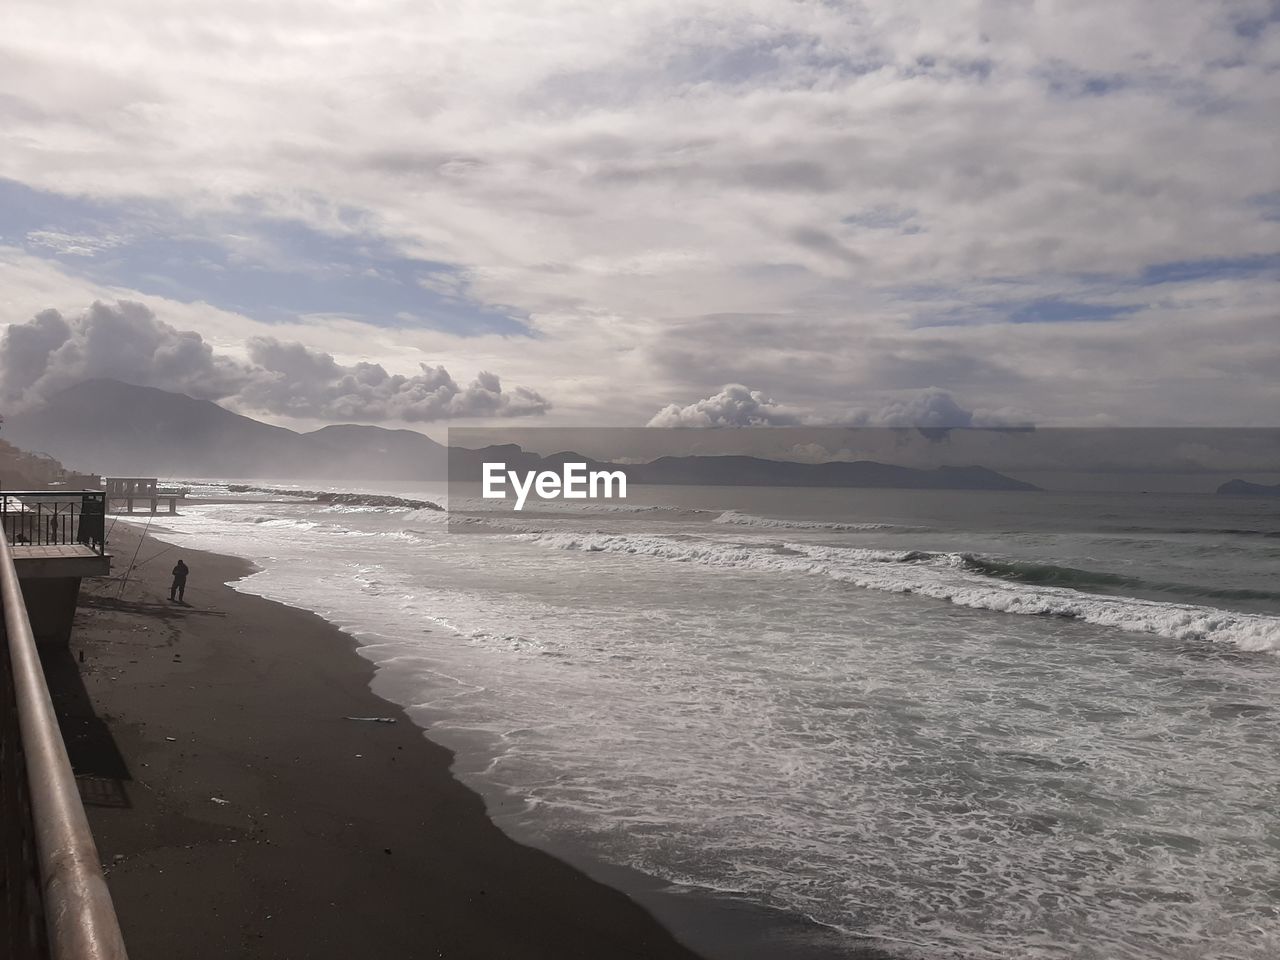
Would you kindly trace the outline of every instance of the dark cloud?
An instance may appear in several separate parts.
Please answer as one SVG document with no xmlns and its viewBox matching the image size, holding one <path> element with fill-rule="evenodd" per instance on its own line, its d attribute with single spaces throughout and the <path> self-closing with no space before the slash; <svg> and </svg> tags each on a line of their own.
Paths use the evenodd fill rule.
<svg viewBox="0 0 1280 960">
<path fill-rule="evenodd" d="M 828 256 L 851 265 L 858 265 L 866 262 L 866 258 L 851 250 L 829 233 L 815 227 L 802 227 L 791 232 L 792 239 L 801 246 L 813 252 Z"/>
<path fill-rule="evenodd" d="M 6 400 L 18 400 L 38 381 L 50 364 L 50 355 L 71 338 L 71 328 L 58 311 L 50 309 L 40 312 L 29 323 L 9 327 L 4 334 L 0 356 Z"/>
<path fill-rule="evenodd" d="M 1030 420 L 1016 411 L 1008 409 L 967 409 L 949 391 L 936 387 L 929 387 L 913 395 L 889 401 L 876 410 L 852 410 L 839 420 L 843 423 L 852 426 L 915 428 L 924 431 L 944 431 L 955 428 L 1027 428 L 1033 426 Z"/>
<path fill-rule="evenodd" d="M 836 185 L 828 169 L 820 163 L 802 160 L 746 164 L 741 168 L 740 175 L 743 182 L 750 187 L 759 189 L 823 193 L 832 191 Z"/>
<path fill-rule="evenodd" d="M 513 417 L 543 414 L 551 406 L 539 393 L 523 387 L 505 391 L 497 374 L 482 372 L 470 384 L 460 385 L 443 366 L 421 365 L 421 372 L 411 376 L 392 374 L 377 363 L 359 362 L 349 366 L 339 363 L 332 355 L 263 336 L 248 341 L 249 363 L 216 354 L 198 332 L 179 330 L 160 320 L 144 305 L 123 300 L 113 305 L 96 302 L 80 316 L 68 318 L 55 310 L 45 310 L 26 323 L 10 325 L 0 342 L 0 372 L 3 376 L 3 395 L 10 404 L 28 405 L 68 386 L 88 379 L 107 378 L 219 400 L 276 415 L 305 418 L 419 422 L 468 417 Z"/>
<path fill-rule="evenodd" d="M 932 428 L 960 428 L 974 426 L 974 413 L 960 405 L 947 391 L 936 388 L 929 388 L 911 397 L 892 401 L 882 407 L 877 412 L 861 411 L 850 417 L 850 423 L 857 425 Z"/>
<path fill-rule="evenodd" d="M 1025 375 L 1004 359 L 982 354 L 980 349 L 938 338 L 915 338 L 904 341 L 875 336 L 866 342 L 867 353 L 874 357 L 874 363 L 867 366 L 868 385 L 889 389 L 908 388 L 927 389 L 928 385 L 944 382 L 952 385 L 981 384 L 988 388 L 1026 382 Z"/>
<path fill-rule="evenodd" d="M 95 301 L 82 315 L 68 318 L 55 310 L 44 310 L 25 324 L 11 324 L 0 341 L 0 369 L 4 375 L 3 392 L 8 403 L 23 404 L 89 378 L 107 378 L 162 388 L 210 399 L 233 395 L 251 374 L 230 358 L 215 355 L 210 345 L 195 331 L 181 331 L 157 319 L 147 306 L 122 300 L 113 305 Z"/>
<path fill-rule="evenodd" d="M 847 395 L 847 387 L 851 374 L 861 379 L 865 374 L 861 357 L 849 358 L 849 346 L 857 331 L 781 314 L 721 313 L 666 320 L 664 335 L 643 346 L 646 359 L 665 376 L 698 392 L 719 383 L 791 383 L 798 395 L 802 390 L 806 401 L 816 392 L 833 396 Z M 805 370 L 802 382 L 794 382 L 797 369 Z"/>
<path fill-rule="evenodd" d="M 782 160 L 745 163 L 679 162 L 660 160 L 644 163 L 610 158 L 599 163 L 592 176 L 593 180 L 605 184 L 635 184 L 654 181 L 688 185 L 704 184 L 724 189 L 741 186 L 758 191 L 790 193 L 828 193 L 837 188 L 837 181 L 825 164 L 808 160 Z"/>
</svg>

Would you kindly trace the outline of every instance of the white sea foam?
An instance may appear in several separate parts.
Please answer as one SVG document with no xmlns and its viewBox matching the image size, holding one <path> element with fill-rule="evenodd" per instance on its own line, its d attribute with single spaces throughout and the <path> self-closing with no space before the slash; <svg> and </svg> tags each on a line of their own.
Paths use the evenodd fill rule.
<svg viewBox="0 0 1280 960">
<path fill-rule="evenodd" d="M 543 500 L 532 498 L 525 505 L 524 511 L 582 516 L 622 514 L 673 513 L 699 514 L 704 511 L 664 505 L 645 504 L 630 502 L 605 502 L 597 500 L 572 501 L 564 500 Z M 512 513 L 512 500 L 508 499 L 469 497 L 453 497 L 448 500 L 448 510 L 459 512 Z"/>
<path fill-rule="evenodd" d="M 434 526 L 446 525 L 450 522 L 456 522 L 458 518 L 452 518 L 448 512 L 428 509 L 411 509 L 402 513 L 400 520 L 405 523 L 419 523 Z"/>
<path fill-rule="evenodd" d="M 723 512 L 711 522 L 718 524 L 756 527 L 768 529 L 786 529 L 843 532 L 855 532 L 901 530 L 918 530 L 918 527 L 909 527 L 886 523 L 831 522 L 780 519 L 751 515 L 732 510 Z"/>
<path fill-rule="evenodd" d="M 1245 651 L 1280 653 L 1280 617 L 1232 612 L 1211 607 L 1091 594 L 1060 587 L 1015 583 L 991 578 L 966 569 L 965 555 L 834 547 L 795 543 L 749 544 L 720 542 L 698 538 L 590 533 L 542 533 L 518 535 L 541 545 L 560 549 L 633 554 L 675 561 L 775 572 L 821 575 L 860 587 L 901 594 L 915 594 L 967 607 L 1013 614 L 1067 617 L 1105 627 L 1152 634 L 1179 641 L 1202 641 L 1231 644 Z"/>
<path fill-rule="evenodd" d="M 313 520 L 291 517 L 286 517 L 275 515 L 257 515 L 246 518 L 247 522 L 257 525 L 304 530 L 317 529 L 325 525 Z M 341 528 L 335 524 L 329 524 L 336 531 Z"/>
<path fill-rule="evenodd" d="M 1240 624 L 1195 621 L 1243 614 L 1089 594 L 985 575 L 960 550 L 976 549 L 971 537 L 931 536 L 933 551 L 837 548 L 823 530 L 752 529 L 650 514 L 601 518 L 544 517 L 536 536 L 489 512 L 478 536 L 451 534 L 442 513 L 400 510 L 342 513 L 318 504 L 280 504 L 281 524 L 255 523 L 267 508 L 255 504 L 196 507 L 171 521 L 208 546 L 257 558 L 263 571 L 237 587 L 315 610 L 360 636 L 364 655 L 379 665 L 377 688 L 458 753 L 460 774 L 499 791 L 554 843 L 570 837 L 605 859 L 698 887 L 727 890 L 853 931 L 926 946 L 923 956 L 977 960 L 1152 960 L 1170 957 L 1229 960 L 1277 957 L 1275 807 L 1264 786 L 1275 778 L 1276 693 L 1280 661 L 1152 641 L 1152 619 L 1194 637 Z M 1073 562 L 1093 549 L 1065 553 L 1033 537 L 1030 556 Z M 1098 627 L 1109 601 L 1113 621 L 1142 621 L 1139 635 Z M 872 533 L 865 539 L 890 548 L 904 540 Z M 1014 605 L 1037 618 L 986 613 Z M 974 609 L 898 596 L 909 591 Z"/>
</svg>

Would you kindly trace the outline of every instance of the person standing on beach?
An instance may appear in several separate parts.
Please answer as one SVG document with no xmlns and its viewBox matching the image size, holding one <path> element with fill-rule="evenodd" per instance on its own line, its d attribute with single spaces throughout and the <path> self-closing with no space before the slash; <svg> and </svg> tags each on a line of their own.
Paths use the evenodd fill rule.
<svg viewBox="0 0 1280 960">
<path fill-rule="evenodd" d="M 170 600 L 183 601 L 186 580 L 188 575 L 189 569 L 180 558 L 172 571 L 173 579 L 170 594 Z"/>
</svg>

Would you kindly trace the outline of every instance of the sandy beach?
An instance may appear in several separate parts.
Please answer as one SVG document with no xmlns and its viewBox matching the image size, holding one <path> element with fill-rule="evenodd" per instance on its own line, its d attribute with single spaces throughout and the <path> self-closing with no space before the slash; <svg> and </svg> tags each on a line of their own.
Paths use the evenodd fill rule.
<svg viewBox="0 0 1280 960">
<path fill-rule="evenodd" d="M 52 655 L 47 665 L 68 744 L 132 959 L 158 958 L 694 957 L 629 896 L 594 881 L 549 854 L 518 844 L 490 823 L 481 799 L 450 776 L 451 755 L 368 688 L 372 667 L 355 653 L 352 639 L 312 614 L 234 591 L 224 584 L 252 571 L 238 559 L 174 548 L 148 535 L 129 580 L 86 581 L 69 654 Z M 109 542 L 118 579 L 137 549 L 140 528 L 117 522 Z M 168 601 L 169 571 L 180 555 L 192 569 L 184 605 Z M 390 717 L 395 723 L 354 720 L 350 717 Z"/>
</svg>

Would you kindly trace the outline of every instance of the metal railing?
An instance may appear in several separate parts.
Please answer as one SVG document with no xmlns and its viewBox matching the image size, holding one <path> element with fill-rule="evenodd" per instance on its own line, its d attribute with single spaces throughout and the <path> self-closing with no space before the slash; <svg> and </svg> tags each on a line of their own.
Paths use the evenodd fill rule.
<svg viewBox="0 0 1280 960">
<path fill-rule="evenodd" d="M 0 536 L 0 591 L 3 603 L 3 650 L 0 659 L 0 708 L 0 802 L 0 872 L 4 928 L 0 930 L 0 955 L 15 960 L 127 960 L 125 947 L 44 677 L 7 536 Z"/>
<path fill-rule="evenodd" d="M 0 526 L 11 544 L 17 546 L 33 545 L 40 546 L 80 545 L 90 547 L 101 555 L 105 549 L 105 524 L 106 496 L 104 492 L 86 491 L 6 491 L 0 491 Z"/>
</svg>

